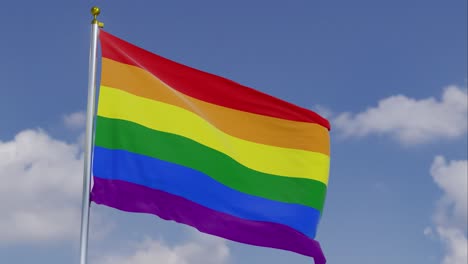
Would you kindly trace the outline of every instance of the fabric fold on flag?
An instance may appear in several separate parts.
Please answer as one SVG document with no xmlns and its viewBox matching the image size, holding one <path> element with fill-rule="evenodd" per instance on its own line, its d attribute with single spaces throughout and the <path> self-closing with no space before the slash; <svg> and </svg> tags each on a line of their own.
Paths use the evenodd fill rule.
<svg viewBox="0 0 468 264">
<path fill-rule="evenodd" d="M 325 258 L 319 244 L 315 239 L 326 196 L 330 161 L 329 122 L 316 113 L 226 79 L 169 60 L 138 47 L 101 30 L 100 37 L 102 52 L 102 72 L 97 111 L 93 165 L 94 183 L 91 196 L 93 202 L 125 211 L 154 214 L 161 218 L 192 226 L 202 232 L 242 243 L 286 250 L 313 257 L 316 264 L 325 264 Z"/>
</svg>

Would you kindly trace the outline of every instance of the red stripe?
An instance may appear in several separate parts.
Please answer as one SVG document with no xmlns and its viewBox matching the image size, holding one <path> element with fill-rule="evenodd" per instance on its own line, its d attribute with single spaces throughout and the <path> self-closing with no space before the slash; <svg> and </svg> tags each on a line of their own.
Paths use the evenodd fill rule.
<svg viewBox="0 0 468 264">
<path fill-rule="evenodd" d="M 145 50 L 101 30 L 100 36 L 102 51 L 102 56 L 112 60 L 142 68 L 156 76 L 174 89 L 189 96 L 214 104 L 230 108 L 257 114 L 295 121 L 316 123 L 330 129 L 330 125 L 328 121 L 319 115 L 311 111 L 239 84 L 227 79 L 208 73 L 177 63 Z"/>
</svg>

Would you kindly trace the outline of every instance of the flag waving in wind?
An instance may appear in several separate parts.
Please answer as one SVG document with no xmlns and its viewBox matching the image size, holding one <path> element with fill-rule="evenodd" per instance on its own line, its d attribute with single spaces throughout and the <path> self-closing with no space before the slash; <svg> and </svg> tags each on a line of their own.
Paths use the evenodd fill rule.
<svg viewBox="0 0 468 264">
<path fill-rule="evenodd" d="M 287 250 L 313 257 L 317 264 L 326 263 L 318 241 L 314 241 L 326 194 L 330 162 L 329 122 L 313 112 L 220 77 L 188 67 L 153 54 L 101 30 L 100 37 L 102 52 L 102 73 L 97 112 L 93 166 L 94 184 L 91 195 L 92 201 L 125 211 L 151 214 L 191 226 L 202 232 L 247 244 Z"/>
</svg>

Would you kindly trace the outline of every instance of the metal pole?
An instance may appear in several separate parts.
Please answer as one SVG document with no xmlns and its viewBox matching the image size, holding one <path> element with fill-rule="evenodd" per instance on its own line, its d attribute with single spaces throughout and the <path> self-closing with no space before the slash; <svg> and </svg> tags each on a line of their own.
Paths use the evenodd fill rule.
<svg viewBox="0 0 468 264">
<path fill-rule="evenodd" d="M 86 130 L 85 138 L 84 159 L 83 187 L 82 204 L 81 226 L 80 243 L 80 264 L 87 264 L 88 237 L 90 205 L 90 191 L 92 167 L 92 155 L 94 136 L 95 97 L 96 93 L 96 76 L 97 54 L 97 43 L 100 23 L 97 21 L 97 17 L 100 13 L 100 9 L 98 7 L 94 7 L 90 10 L 93 17 L 91 31 L 91 37 L 89 61 L 88 96 L 87 107 Z"/>
</svg>

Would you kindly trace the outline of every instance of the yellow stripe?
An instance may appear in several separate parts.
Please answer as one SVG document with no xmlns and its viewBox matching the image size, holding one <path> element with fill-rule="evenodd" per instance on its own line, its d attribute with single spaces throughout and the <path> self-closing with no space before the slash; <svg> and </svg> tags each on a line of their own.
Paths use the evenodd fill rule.
<svg viewBox="0 0 468 264">
<path fill-rule="evenodd" d="M 323 153 L 329 155 L 330 151 L 329 136 L 329 131 L 324 127 L 315 123 L 302 122 L 294 121 L 256 114 L 225 107 L 203 101 L 186 95 L 170 87 L 146 70 L 139 67 L 126 64 L 103 58 L 102 61 L 102 69 L 101 84 L 108 87 L 122 90 L 137 96 L 169 104 L 183 108 L 196 114 L 208 121 L 214 126 L 226 133 L 238 138 L 267 145 L 272 145 L 285 148 L 292 148 L 315 152 Z"/>
<path fill-rule="evenodd" d="M 99 99 L 98 114 L 100 116 L 130 121 L 155 130 L 179 135 L 193 140 L 199 143 L 226 154 L 238 162 L 249 168 L 266 173 L 284 176 L 313 179 L 328 184 L 329 157 L 321 153 L 273 146 L 256 143 L 234 137 L 221 131 L 197 115 L 182 108 L 137 96 L 112 87 L 101 86 Z"/>
</svg>

